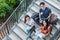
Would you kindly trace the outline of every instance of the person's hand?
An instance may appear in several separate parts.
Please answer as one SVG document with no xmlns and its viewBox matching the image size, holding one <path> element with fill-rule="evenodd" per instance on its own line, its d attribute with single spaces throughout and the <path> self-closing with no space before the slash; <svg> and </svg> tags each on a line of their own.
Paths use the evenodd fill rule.
<svg viewBox="0 0 60 40">
<path fill-rule="evenodd" d="M 48 16 L 47 19 L 50 19 L 50 16 Z"/>
<path fill-rule="evenodd" d="M 40 20 L 42 20 L 41 17 Z"/>
<path fill-rule="evenodd" d="M 41 22 L 39 23 L 42 23 L 42 19 L 38 20 Z"/>
<path fill-rule="evenodd" d="M 37 24 L 35 23 L 33 23 L 32 26 L 33 27 Z"/>
</svg>

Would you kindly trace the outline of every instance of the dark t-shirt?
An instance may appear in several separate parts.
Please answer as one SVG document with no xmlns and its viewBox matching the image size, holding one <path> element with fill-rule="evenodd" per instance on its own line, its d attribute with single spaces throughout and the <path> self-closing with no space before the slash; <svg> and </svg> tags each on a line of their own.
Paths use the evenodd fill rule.
<svg viewBox="0 0 60 40">
<path fill-rule="evenodd" d="M 42 13 L 41 18 L 47 18 L 51 12 L 51 8 L 50 10 L 47 6 L 45 10 L 41 9 L 40 8 L 39 12 Z"/>
</svg>

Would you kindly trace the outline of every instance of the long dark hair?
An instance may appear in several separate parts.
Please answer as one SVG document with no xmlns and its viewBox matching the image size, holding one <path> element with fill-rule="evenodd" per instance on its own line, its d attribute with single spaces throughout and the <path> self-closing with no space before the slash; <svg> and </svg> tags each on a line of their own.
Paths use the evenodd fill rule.
<svg viewBox="0 0 60 40">
<path fill-rule="evenodd" d="M 28 16 L 27 14 L 24 19 L 24 23 L 26 23 L 26 18 L 29 17 L 30 18 L 29 14 Z"/>
<path fill-rule="evenodd" d="M 45 28 L 44 29 L 46 30 L 49 26 L 50 25 L 47 18 L 46 20 L 44 20 L 47 24 Z M 43 21 L 42 24 L 44 26 Z"/>
</svg>

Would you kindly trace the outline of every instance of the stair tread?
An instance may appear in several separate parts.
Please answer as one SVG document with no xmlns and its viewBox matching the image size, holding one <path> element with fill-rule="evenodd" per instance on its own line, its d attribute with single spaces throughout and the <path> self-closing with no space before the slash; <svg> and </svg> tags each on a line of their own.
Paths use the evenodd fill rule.
<svg viewBox="0 0 60 40">
<path fill-rule="evenodd" d="M 57 14 L 58 19 L 60 19 L 60 14 L 53 10 L 52 11 L 56 16 Z"/>
<path fill-rule="evenodd" d="M 60 40 L 60 38 L 58 39 L 59 40 Z"/>
<path fill-rule="evenodd" d="M 20 18 L 23 22 L 24 20 L 25 14 L 23 14 Z"/>
<path fill-rule="evenodd" d="M 13 31 L 20 37 L 24 40 L 25 40 L 27 36 L 21 29 L 17 28 L 16 27 Z"/>
<path fill-rule="evenodd" d="M 60 6 L 59 5 L 55 3 L 51 0 L 47 1 L 49 0 L 44 0 L 54 6 L 60 10 Z"/>
<path fill-rule="evenodd" d="M 11 40 L 11 38 L 6 36 L 1 40 Z"/>
<path fill-rule="evenodd" d="M 26 28 L 27 26 L 23 23 L 21 22 L 18 24 L 17 25 L 26 32 Z"/>
<path fill-rule="evenodd" d="M 30 8 L 36 12 L 39 12 L 39 9 L 37 7 L 33 6 Z"/>
<path fill-rule="evenodd" d="M 31 12 L 29 12 L 25 13 L 31 17 L 33 13 Z"/>
<path fill-rule="evenodd" d="M 40 2 L 43 2 L 43 0 L 39 0 L 35 2 L 37 5 L 40 5 Z"/>
<path fill-rule="evenodd" d="M 57 31 L 58 30 L 54 27 L 53 26 L 51 34 L 52 32 L 53 36 Z"/>
<path fill-rule="evenodd" d="M 17 37 L 14 33 L 10 33 L 10 35 L 7 35 L 13 40 L 19 40 L 21 39 Z"/>
<path fill-rule="evenodd" d="M 26 13 L 26 15 L 28 15 L 31 17 L 34 12 L 29 11 Z M 24 13 L 20 18 L 23 22 L 24 20 L 25 15 Z"/>
<path fill-rule="evenodd" d="M 34 2 L 38 5 L 40 4 L 40 1 L 38 1 Z"/>
<path fill-rule="evenodd" d="M 60 30 L 60 24 L 58 22 L 56 26 L 58 30 L 59 28 Z"/>
</svg>

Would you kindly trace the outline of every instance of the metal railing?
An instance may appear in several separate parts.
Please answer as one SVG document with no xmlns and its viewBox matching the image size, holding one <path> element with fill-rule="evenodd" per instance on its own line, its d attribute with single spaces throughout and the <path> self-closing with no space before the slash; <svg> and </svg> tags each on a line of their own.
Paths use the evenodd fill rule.
<svg viewBox="0 0 60 40">
<path fill-rule="evenodd" d="M 60 2 L 60 0 L 56 0 L 59 2 Z"/>
<path fill-rule="evenodd" d="M 31 3 L 33 0 L 22 0 L 20 3 L 10 16 L 6 21 L 0 28 L 0 40 L 2 40 L 5 36 L 5 35 L 9 34 L 9 32 L 13 26 L 16 21 L 18 24 L 18 20 L 23 13 L 23 12 L 27 10 L 27 8 Z"/>
</svg>

